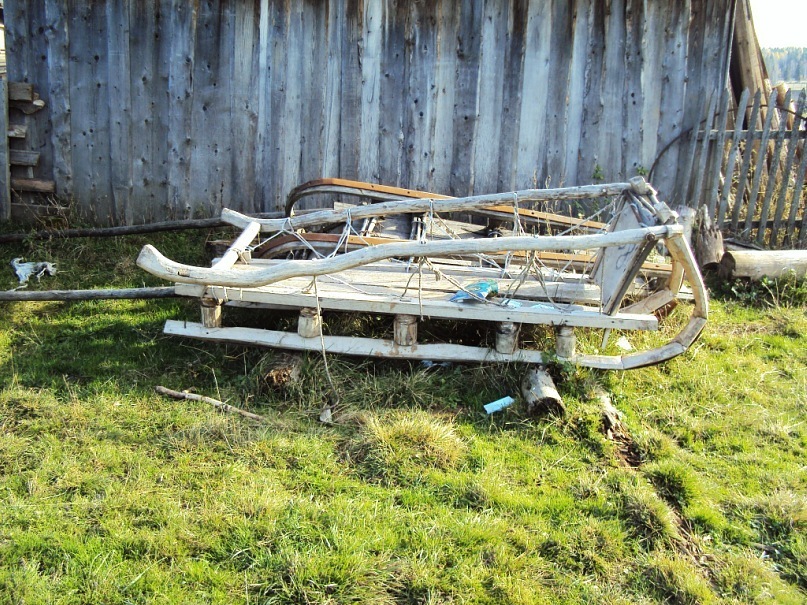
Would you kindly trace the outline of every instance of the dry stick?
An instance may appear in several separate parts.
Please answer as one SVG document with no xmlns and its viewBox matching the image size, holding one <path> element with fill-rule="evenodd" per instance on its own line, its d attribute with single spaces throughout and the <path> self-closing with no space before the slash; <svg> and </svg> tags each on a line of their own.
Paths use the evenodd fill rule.
<svg viewBox="0 0 807 605">
<path fill-rule="evenodd" d="M 221 411 L 239 414 L 249 419 L 260 422 L 264 422 L 268 419 L 264 417 L 241 409 L 212 398 L 191 393 L 181 392 L 175 391 L 162 386 L 156 386 L 155 391 L 159 394 L 181 400 L 187 400 L 204 402 L 210 404 Z"/>
<path fill-rule="evenodd" d="M 177 297 L 174 287 L 153 287 L 149 288 L 113 289 L 79 290 L 60 290 L 30 291 L 18 290 L 0 291 L 0 301 L 73 301 L 96 300 L 127 299 L 151 299 Z"/>
<path fill-rule="evenodd" d="M 166 231 L 223 227 L 232 226 L 217 217 L 215 218 L 170 221 L 139 225 L 134 225 L 103 228 L 79 228 L 59 230 L 44 230 L 27 233 L 18 233 L 0 234 L 0 244 L 21 242 L 29 240 L 48 239 L 62 239 L 86 237 L 109 237 L 150 233 Z M 277 212 L 249 215 L 261 218 L 274 218 L 281 215 Z"/>
</svg>

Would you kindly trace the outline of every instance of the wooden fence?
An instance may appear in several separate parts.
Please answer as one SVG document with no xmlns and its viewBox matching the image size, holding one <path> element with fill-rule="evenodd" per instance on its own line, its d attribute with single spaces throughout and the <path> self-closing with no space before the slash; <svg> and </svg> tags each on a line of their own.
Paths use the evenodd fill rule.
<svg viewBox="0 0 807 605">
<path fill-rule="evenodd" d="M 54 181 L 59 200 L 71 200 L 78 213 L 99 223 L 128 223 L 217 214 L 223 205 L 246 212 L 277 210 L 291 188 L 311 178 L 342 177 L 461 196 L 527 187 L 571 185 L 628 178 L 656 166 L 653 180 L 665 198 L 676 202 L 675 182 L 682 154 L 680 134 L 698 123 L 701 98 L 726 86 L 734 0 L 226 0 L 5 0 L 9 81 L 32 83 L 48 107 L 30 118 L 27 139 L 14 147 L 41 153 L 34 177 Z"/>
<path fill-rule="evenodd" d="M 698 128 L 685 137 L 687 147 L 677 187 L 691 207 L 705 205 L 710 215 L 728 236 L 769 248 L 807 248 L 807 191 L 805 187 L 807 119 L 807 92 L 803 91 L 795 100 L 790 90 L 777 104 L 777 90 L 765 95 L 759 90 L 753 97 L 747 89 L 736 104 L 729 95 L 719 103 L 717 97 L 705 100 L 705 117 Z"/>
</svg>

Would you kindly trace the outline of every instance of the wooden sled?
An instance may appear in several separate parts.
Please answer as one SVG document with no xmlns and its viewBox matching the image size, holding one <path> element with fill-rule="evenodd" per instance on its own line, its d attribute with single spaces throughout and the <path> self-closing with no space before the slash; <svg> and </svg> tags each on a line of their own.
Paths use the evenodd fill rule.
<svg viewBox="0 0 807 605">
<path fill-rule="evenodd" d="M 581 187 L 524 191 L 456 198 L 344 180 L 315 181 L 295 189 L 289 196 L 286 219 L 254 219 L 225 208 L 221 219 L 244 230 L 212 267 L 188 266 L 169 260 L 148 244 L 136 261 L 143 270 L 176 283 L 176 293 L 201 299 L 202 322 L 167 321 L 164 332 L 198 339 L 362 356 L 445 361 L 547 362 L 548 353 L 518 347 L 520 324 L 540 324 L 553 327 L 556 337 L 555 355 L 582 366 L 606 369 L 629 369 L 658 363 L 683 353 L 700 334 L 708 315 L 708 301 L 703 282 L 675 214 L 657 200 L 654 190 L 640 177 L 630 182 Z M 690 284 L 694 303 L 691 319 L 679 334 L 659 348 L 622 355 L 590 355 L 575 351 L 575 329 L 657 330 L 658 318 L 652 313 L 674 300 L 684 279 Z M 424 317 L 489 322 L 497 332 L 493 348 L 441 343 L 418 343 L 417 322 Z M 393 339 L 322 335 L 321 313 L 347 311 L 393 315 Z M 299 310 L 298 332 L 221 326 L 222 305 Z M 608 224 L 529 209 L 532 203 L 616 198 L 614 217 Z M 298 199 L 317 193 L 361 196 L 375 203 L 292 214 Z M 483 237 L 484 226 L 468 224 L 463 233 L 438 234 L 432 227 L 453 213 L 498 220 L 498 237 Z M 410 217 L 410 239 L 388 236 L 365 228 L 383 217 Z M 500 295 L 487 300 L 468 295 L 470 284 L 481 279 L 494 280 Z M 574 231 L 570 234 L 546 235 L 525 233 L 531 221 Z M 662 244 L 669 253 L 670 263 L 647 263 L 648 254 Z M 459 292 L 466 292 L 465 301 L 450 300 Z M 513 229 L 500 228 L 508 220 Z"/>
</svg>

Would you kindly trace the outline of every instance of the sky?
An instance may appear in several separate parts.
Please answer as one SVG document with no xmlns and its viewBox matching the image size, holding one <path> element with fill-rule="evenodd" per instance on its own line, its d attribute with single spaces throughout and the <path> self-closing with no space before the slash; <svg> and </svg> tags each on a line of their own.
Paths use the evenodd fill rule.
<svg viewBox="0 0 807 605">
<path fill-rule="evenodd" d="M 761 47 L 807 47 L 807 0 L 750 0 L 755 28 Z"/>
</svg>

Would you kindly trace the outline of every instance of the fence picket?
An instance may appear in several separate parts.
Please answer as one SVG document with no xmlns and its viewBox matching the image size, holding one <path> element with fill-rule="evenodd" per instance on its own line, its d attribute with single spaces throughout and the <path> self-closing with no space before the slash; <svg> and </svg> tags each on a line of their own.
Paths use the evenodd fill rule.
<svg viewBox="0 0 807 605">
<path fill-rule="evenodd" d="M 754 126 L 760 113 L 761 99 L 761 91 L 759 90 L 755 93 L 754 102 L 750 118 L 748 121 L 749 127 L 746 134 L 743 161 L 740 169 L 734 204 L 732 211 L 731 231 L 735 234 L 738 229 L 740 211 L 742 207 L 746 182 L 752 155 Z"/>
<path fill-rule="evenodd" d="M 710 137 L 704 136 L 701 144 L 701 148 L 699 156 L 699 168 L 696 172 L 694 190 L 692 196 L 696 201 L 695 208 L 709 201 L 702 198 L 703 193 L 702 188 L 706 169 L 709 164 L 708 157 L 710 146 Z M 716 93 L 711 96 L 705 124 L 706 132 L 710 132 L 714 123 L 717 98 Z M 697 135 L 697 128 L 694 133 Z"/>
<path fill-rule="evenodd" d="M 775 247 L 778 240 L 778 235 L 784 215 L 789 183 L 789 177 L 793 170 L 796 153 L 799 143 L 799 134 L 802 119 L 801 117 L 807 103 L 807 90 L 803 90 L 799 98 L 797 105 L 797 113 L 794 118 L 790 137 L 788 143 L 788 151 L 784 169 L 782 173 L 782 183 L 780 187 L 779 194 L 774 215 L 774 222 L 772 227 L 769 241 L 771 247 Z"/>
<path fill-rule="evenodd" d="M 802 144 L 801 149 L 801 161 L 794 185 L 794 191 L 791 200 L 791 206 L 785 240 L 792 247 L 797 212 L 799 208 L 802 189 L 804 185 L 805 175 L 807 171 L 807 144 Z M 804 246 L 807 233 L 807 207 L 803 213 L 800 234 L 798 238 L 798 245 Z"/>
<path fill-rule="evenodd" d="M 785 140 L 787 120 L 785 114 L 779 115 L 779 126 L 776 134 L 773 154 L 767 178 L 765 194 L 760 212 L 760 225 L 757 231 L 756 243 L 760 245 L 763 243 L 766 230 L 770 204 L 774 190 L 774 185 L 779 168 L 781 158 L 782 146 Z M 791 92 L 792 91 L 788 90 L 785 97 L 784 107 L 788 107 L 790 102 Z M 769 106 L 769 113 L 779 113 L 773 106 Z M 786 188 L 787 183 L 783 180 L 783 184 Z"/>
<path fill-rule="evenodd" d="M 732 146 L 730 151 L 724 176 L 724 182 L 720 200 L 717 223 L 718 227 L 722 229 L 728 205 L 728 200 L 731 190 L 731 185 L 740 143 L 742 139 L 739 133 L 742 127 L 748 104 L 750 97 L 750 91 L 746 88 L 742 93 L 740 100 L 736 108 L 736 112 L 734 129 L 731 134 Z"/>
<path fill-rule="evenodd" d="M 759 144 L 758 149 L 755 167 L 746 214 L 745 226 L 743 230 L 744 235 L 750 234 L 752 227 L 760 185 L 767 153 L 768 143 L 770 136 L 772 121 L 775 111 L 770 110 L 765 112 L 762 140 Z M 776 97 L 775 91 L 769 96 L 767 107 L 771 108 L 775 105 Z"/>
<path fill-rule="evenodd" d="M 731 95 L 728 90 L 724 90 L 720 93 L 722 107 L 717 123 L 720 130 L 714 152 L 714 157 L 711 166 L 711 173 L 712 181 L 711 186 L 707 192 L 708 216 L 714 220 L 718 196 L 718 189 L 724 161 L 726 138 L 726 131 Z"/>
</svg>

